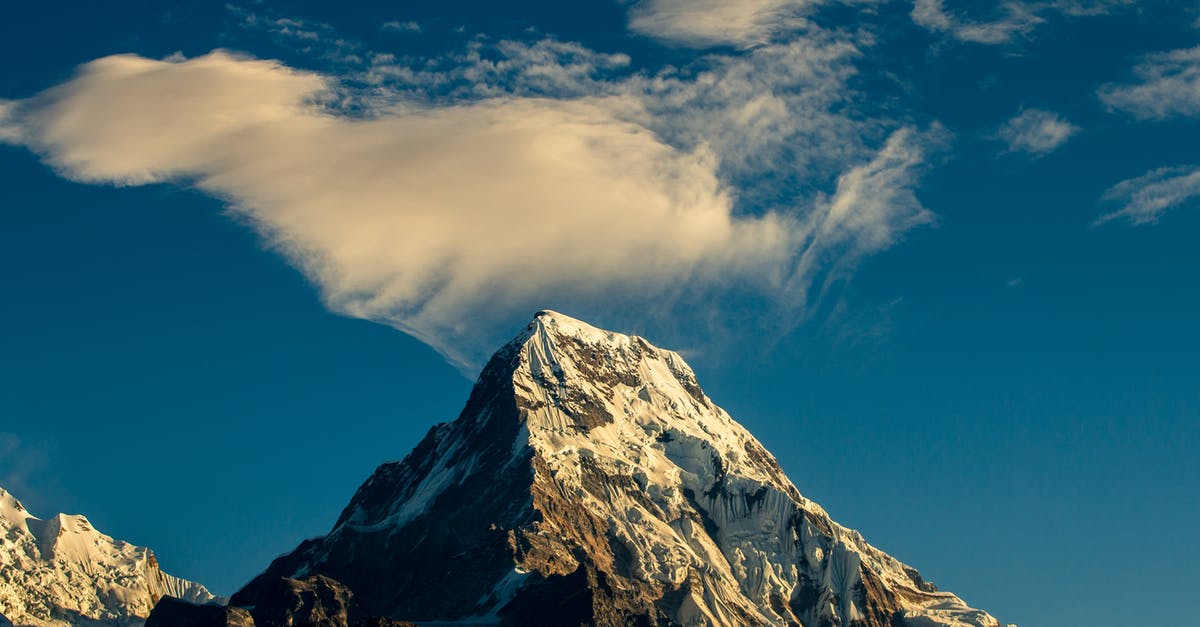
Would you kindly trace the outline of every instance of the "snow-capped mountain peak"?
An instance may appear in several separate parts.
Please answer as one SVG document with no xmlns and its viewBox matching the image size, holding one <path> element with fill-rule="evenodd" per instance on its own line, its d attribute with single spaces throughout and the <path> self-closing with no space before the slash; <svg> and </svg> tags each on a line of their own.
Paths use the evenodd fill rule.
<svg viewBox="0 0 1200 627">
<path fill-rule="evenodd" d="M 84 515 L 57 514 L 44 520 L 31 515 L 12 494 L 0 487 L 0 617 L 22 626 L 111 625 L 131 626 L 141 624 L 160 597 L 169 595 L 200 603 L 218 601 L 203 586 L 162 572 L 152 551 L 113 538 L 98 531 Z"/>
<path fill-rule="evenodd" d="M 868 544 L 859 533 L 834 523 L 822 508 L 802 496 L 768 450 L 703 393 L 692 370 L 680 356 L 637 337 L 606 331 L 556 312 L 542 311 L 488 362 L 458 420 L 436 426 L 405 460 L 384 465 L 361 487 L 327 536 L 306 542 L 233 597 L 235 603 L 252 605 L 258 589 L 274 578 L 322 574 L 344 582 L 373 613 L 411 620 L 467 620 L 478 622 L 621 625 L 802 625 L 810 627 L 997 627 L 996 619 L 924 581 L 916 571 Z"/>
</svg>

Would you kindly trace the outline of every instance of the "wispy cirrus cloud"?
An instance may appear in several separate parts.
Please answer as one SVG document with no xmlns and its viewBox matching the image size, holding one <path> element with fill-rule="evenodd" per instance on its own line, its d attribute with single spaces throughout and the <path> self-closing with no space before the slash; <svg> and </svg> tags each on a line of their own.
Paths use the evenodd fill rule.
<svg viewBox="0 0 1200 627">
<path fill-rule="evenodd" d="M 264 33 L 269 39 L 282 48 L 320 60 L 326 63 L 341 66 L 354 66 L 363 63 L 364 46 L 362 42 L 341 36 L 334 27 L 324 22 L 268 12 L 260 12 L 235 4 L 227 4 L 226 8 L 239 29 Z M 385 30 L 393 22 L 383 24 Z"/>
<path fill-rule="evenodd" d="M 632 62 L 627 54 L 597 52 L 577 43 L 544 38 L 532 41 L 501 40 L 494 41 L 470 40 L 462 50 L 432 58 L 400 58 L 388 53 L 371 53 L 365 67 L 353 78 L 372 88 L 366 95 L 378 97 L 382 102 L 393 102 L 398 94 L 409 100 L 443 104 L 481 98 L 545 96 L 560 99 L 590 96 L 617 95 L 623 92 L 620 83 L 613 80 L 614 72 L 623 70 Z"/>
<path fill-rule="evenodd" d="M 1026 109 L 1002 125 L 996 134 L 997 138 L 1006 143 L 1008 152 L 1021 152 L 1037 156 L 1042 156 L 1053 151 L 1062 145 L 1081 129 L 1056 113 L 1039 109 Z"/>
<path fill-rule="evenodd" d="M 793 293 L 805 293 L 815 288 L 819 293 L 845 277 L 855 264 L 866 256 L 888 248 L 904 233 L 916 226 L 932 223 L 936 217 L 916 198 L 915 189 L 931 153 L 948 140 L 948 134 L 938 126 L 922 134 L 908 127 L 892 134 L 882 149 L 867 163 L 853 167 L 839 177 L 835 193 L 824 201 L 816 203 L 818 210 L 811 213 L 806 231 L 810 244 L 804 248 L 792 278 L 803 283 L 791 285 Z"/>
<path fill-rule="evenodd" d="M 463 52 L 444 56 L 436 62 L 377 54 L 361 79 L 383 94 L 399 94 L 440 106 L 477 98 L 530 97 L 565 98 L 605 97 L 616 115 L 650 129 L 669 144 L 690 149 L 706 146 L 718 160 L 722 178 L 737 188 L 740 205 L 788 205 L 832 188 L 838 176 L 848 168 L 869 161 L 889 133 L 903 126 L 856 108 L 856 92 L 849 84 L 857 75 L 856 62 L 862 58 L 864 43 L 818 31 L 785 43 L 766 45 L 733 55 L 705 55 L 698 61 L 682 67 L 667 67 L 651 74 L 626 72 L 631 60 L 626 54 L 597 52 L 575 43 L 548 39 L 526 42 L 503 40 L 497 42 L 471 41 Z"/>
<path fill-rule="evenodd" d="M 1118 209 L 1097 219 L 1092 226 L 1125 219 L 1132 225 L 1145 225 L 1157 223 L 1163 215 L 1169 211 L 1200 205 L 1200 166 L 1191 165 L 1159 168 L 1141 176 L 1123 181 L 1106 191 L 1103 197 L 1104 202 L 1120 205 Z"/>
<path fill-rule="evenodd" d="M 420 33 L 423 29 L 418 22 L 409 20 L 409 21 L 392 20 L 384 23 L 381 27 L 382 30 L 387 31 L 403 33 Z"/>
<path fill-rule="evenodd" d="M 846 167 L 831 195 L 816 194 L 751 213 L 739 209 L 735 170 L 748 155 L 722 154 L 734 144 L 691 128 L 688 100 L 712 78 L 639 77 L 591 97 L 559 99 L 513 94 L 473 99 L 376 101 L 368 112 L 344 112 L 336 78 L 216 51 L 193 59 L 155 60 L 129 55 L 102 58 L 82 66 L 75 78 L 29 99 L 7 103 L 0 136 L 31 148 L 65 176 L 81 181 L 127 185 L 167 182 L 189 185 L 222 199 L 315 283 L 331 310 L 392 325 L 427 342 L 460 366 L 472 368 L 516 317 L 543 306 L 608 307 L 681 293 L 710 295 L 732 285 L 759 292 L 788 309 L 802 308 L 813 283 L 888 245 L 929 215 L 912 193 L 931 139 L 913 129 L 899 128 L 874 156 L 863 137 L 838 165 L 811 166 L 824 172 Z M 713 119 L 754 129 L 756 106 L 725 95 L 730 107 Z M 771 123 L 785 122 L 789 103 L 782 99 Z M 655 112 L 648 101 L 684 112 Z"/>
<path fill-rule="evenodd" d="M 995 44 L 1009 42 L 1016 36 L 1026 34 L 1043 21 L 1029 6 L 1021 2 L 1006 2 L 999 5 L 1000 16 L 990 20 L 975 21 L 946 9 L 944 0 L 916 0 L 911 14 L 914 22 L 930 31 L 942 33 L 960 41 L 984 44 Z"/>
<path fill-rule="evenodd" d="M 631 7 L 629 25 L 631 30 L 677 46 L 700 48 L 725 45 L 745 48 L 777 42 L 781 36 L 811 27 L 814 14 L 828 5 L 882 5 L 881 0 L 643 0 Z M 1135 4 L 1135 0 L 1013 0 L 985 5 L 964 4 L 963 8 L 948 7 L 946 0 L 914 0 L 910 14 L 914 23 L 927 30 L 943 34 L 958 41 L 982 44 L 1006 44 L 1027 36 L 1054 15 L 1077 17 L 1101 15 Z"/>
<path fill-rule="evenodd" d="M 970 15 L 966 11 L 947 8 L 945 0 L 915 0 L 911 16 L 915 23 L 932 32 L 942 33 L 958 41 L 989 45 L 1006 44 L 1029 35 L 1038 27 L 1047 21 L 1048 15 L 1085 16 L 1102 15 L 1122 7 L 1134 4 L 1134 0 L 1062 0 L 1040 1 L 1011 0 L 993 4 L 985 4 L 991 10 L 985 15 Z"/>
<path fill-rule="evenodd" d="M 1146 55 L 1133 69 L 1134 81 L 1126 83 L 1105 85 L 1098 90 L 1098 96 L 1111 110 L 1128 113 L 1140 120 L 1164 120 L 1177 117 L 1200 117 L 1200 46 Z M 1138 177 L 1123 181 L 1110 188 L 1102 197 L 1103 202 L 1120 205 L 1118 209 L 1098 218 L 1092 226 L 1125 219 L 1132 225 L 1155 224 L 1169 211 L 1200 204 L 1200 166 L 1190 165 L 1158 168 Z"/>
<path fill-rule="evenodd" d="M 1100 99 L 1112 110 L 1125 112 L 1143 120 L 1158 120 L 1176 116 L 1200 117 L 1200 46 L 1190 48 L 1157 53 L 1146 56 L 1133 70 L 1134 80 L 1128 83 L 1104 85 L 1098 92 Z"/>
<path fill-rule="evenodd" d="M 631 30 L 676 45 L 691 47 L 704 47 L 722 45 L 746 47 L 768 43 L 777 34 L 801 28 L 808 22 L 803 17 L 823 0 L 644 0 L 631 8 L 629 25 Z"/>
</svg>

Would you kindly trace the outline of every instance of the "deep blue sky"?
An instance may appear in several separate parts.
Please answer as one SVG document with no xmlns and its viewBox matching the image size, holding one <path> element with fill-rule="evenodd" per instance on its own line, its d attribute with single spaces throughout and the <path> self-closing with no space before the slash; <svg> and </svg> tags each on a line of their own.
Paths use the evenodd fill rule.
<svg viewBox="0 0 1200 627">
<path fill-rule="evenodd" d="M 1001 42 L 981 43 L 912 24 L 909 4 L 886 3 L 874 10 L 834 7 L 820 14 L 831 29 L 869 29 L 876 42 L 857 61 L 851 116 L 945 130 L 914 192 L 935 219 L 863 258 L 792 332 L 757 342 L 757 327 L 732 325 L 711 351 L 702 348 L 709 336 L 686 326 L 648 325 L 649 340 L 684 342 L 706 392 L 773 450 L 801 492 L 826 506 L 832 516 L 970 603 L 1021 626 L 1179 624 L 1192 612 L 1200 519 L 1200 281 L 1200 219 L 1195 190 L 1142 225 L 1123 219 L 1092 225 L 1120 205 L 1101 199 L 1116 184 L 1161 168 L 1200 165 L 1200 108 L 1159 118 L 1108 106 L 1097 94 L 1104 85 L 1137 83 L 1134 68 L 1152 53 L 1188 49 L 1200 43 L 1197 13 L 1157 3 L 1086 17 L 1047 12 L 1040 23 Z M 316 287 L 219 201 L 179 182 L 127 187 L 71 183 L 22 145 L 0 145 L 0 445 L 0 479 L 36 513 L 81 512 L 108 534 L 155 548 L 165 569 L 228 595 L 299 539 L 325 532 L 356 488 L 378 463 L 402 457 L 433 423 L 455 418 L 472 383 L 428 345 L 387 326 L 328 312 Z M 244 24 L 248 13 L 320 24 L 321 37 L 360 41 L 362 49 L 439 58 L 478 38 L 532 40 L 546 37 L 631 56 L 625 76 L 686 63 L 706 51 L 627 32 L 625 8 L 617 3 L 457 3 L 433 5 L 286 3 L 235 10 L 143 2 L 9 7 L 0 29 L 0 99 L 21 100 L 69 79 L 77 65 L 114 53 L 197 56 L 222 47 L 340 78 L 356 68 Z M 1009 149 L 997 129 L 1030 108 L 1055 113 L 1078 130 L 1042 153 Z M 638 315 L 565 311 L 622 331 Z M 417 22 L 420 34 L 380 31 L 389 20 Z M 773 176 L 764 171 L 728 173 L 733 185 Z M 705 49 L 734 57 L 751 53 L 735 45 Z M 740 301 L 729 295 L 721 302 L 735 320 Z"/>
</svg>

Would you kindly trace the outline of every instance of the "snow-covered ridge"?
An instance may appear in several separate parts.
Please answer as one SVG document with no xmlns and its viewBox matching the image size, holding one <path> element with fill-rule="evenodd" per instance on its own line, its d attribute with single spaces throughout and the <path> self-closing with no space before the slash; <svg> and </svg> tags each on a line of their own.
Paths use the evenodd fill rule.
<svg viewBox="0 0 1200 627">
<path fill-rule="evenodd" d="M 142 623 L 160 597 L 168 595 L 199 603 L 219 601 L 202 586 L 162 572 L 152 551 L 110 537 L 96 530 L 85 516 L 60 514 L 42 520 L 29 513 L 13 495 L 0 487 L 0 616 L 18 626 L 134 626 Z"/>
</svg>

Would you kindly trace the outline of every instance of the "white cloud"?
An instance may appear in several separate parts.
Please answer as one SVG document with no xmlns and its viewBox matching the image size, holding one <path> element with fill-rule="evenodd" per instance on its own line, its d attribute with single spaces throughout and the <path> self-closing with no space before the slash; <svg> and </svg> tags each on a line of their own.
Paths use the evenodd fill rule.
<svg viewBox="0 0 1200 627">
<path fill-rule="evenodd" d="M 745 47 L 766 43 L 775 35 L 805 25 L 803 15 L 822 0 L 645 0 L 631 9 L 629 26 L 631 30 L 675 44 L 690 47 L 705 47 L 717 45 L 731 45 Z"/>
<path fill-rule="evenodd" d="M 369 63 L 359 78 L 363 83 L 381 88 L 385 102 L 398 92 L 411 99 L 429 99 L 431 92 L 440 93 L 442 101 L 495 97 L 540 95 L 564 98 L 617 93 L 613 84 L 600 80 L 599 75 L 627 67 L 632 59 L 626 54 L 596 52 L 579 44 L 546 38 L 532 42 L 505 40 L 493 43 L 476 40 L 469 43 L 464 51 L 432 59 L 399 58 L 391 54 L 371 54 Z"/>
<path fill-rule="evenodd" d="M 915 0 L 911 15 L 914 22 L 930 31 L 942 33 L 960 41 L 983 44 L 1005 44 L 1027 35 L 1046 21 L 1046 15 L 1056 13 L 1071 16 L 1090 16 L 1106 14 L 1118 8 L 1134 4 L 1135 0 L 1055 0 L 1043 2 L 1016 0 L 984 5 L 992 8 L 992 14 L 986 19 L 972 19 L 961 12 L 947 9 L 944 0 Z"/>
<path fill-rule="evenodd" d="M 1119 204 L 1121 208 L 1097 219 L 1094 226 L 1124 218 L 1134 225 L 1156 224 L 1163 214 L 1170 210 L 1200 204 L 1200 166 L 1181 166 L 1156 169 L 1142 176 L 1120 182 L 1108 190 L 1103 197 L 1105 201 Z"/>
<path fill-rule="evenodd" d="M 1177 50 L 1149 55 L 1134 68 L 1135 82 L 1122 85 L 1113 84 L 1102 87 L 1099 92 L 1099 97 L 1110 109 L 1128 112 L 1141 119 L 1163 119 L 1175 116 L 1200 116 L 1200 45 L 1194 48 Z"/>
<path fill-rule="evenodd" d="M 437 106 L 496 97 L 546 97 L 558 99 L 604 96 L 620 118 L 647 127 L 669 144 L 690 150 L 706 147 L 717 155 L 721 177 L 739 188 L 738 200 L 755 206 L 793 204 L 797 194 L 810 199 L 815 192 L 828 187 L 845 168 L 869 159 L 880 141 L 898 125 L 858 109 L 863 101 L 849 84 L 856 74 L 855 62 L 862 57 L 861 43 L 814 30 L 788 43 L 765 45 L 734 55 L 708 55 L 683 67 L 665 67 L 655 74 L 629 73 L 630 58 L 625 54 L 600 53 L 575 43 L 547 39 L 532 41 L 471 42 L 463 53 L 447 55 L 434 61 L 376 54 L 360 80 L 373 88 L 366 97 L 378 99 L 371 107 L 389 106 L 399 94 L 407 102 L 418 101 Z"/>
<path fill-rule="evenodd" d="M 422 29 L 419 23 L 412 21 L 404 21 L 393 20 L 384 23 L 381 27 L 381 29 L 387 31 L 413 33 L 419 33 Z"/>
<path fill-rule="evenodd" d="M 793 204 L 811 199 L 812 193 L 830 184 L 846 167 L 869 160 L 874 151 L 863 138 L 884 133 L 869 116 L 854 116 L 854 91 L 847 85 L 855 73 L 853 61 L 861 55 L 857 47 L 849 42 L 810 37 L 784 44 L 759 47 L 744 55 L 713 57 L 698 70 L 669 72 L 657 76 L 627 80 L 620 88 L 636 96 L 646 111 L 637 119 L 677 145 L 709 145 L 720 158 L 722 174 L 738 183 L 742 198 L 760 204 Z M 801 197 L 780 196 L 780 190 L 790 190 Z"/>
<path fill-rule="evenodd" d="M 997 137 L 1007 143 L 1009 152 L 1024 152 L 1039 156 L 1047 154 L 1060 146 L 1081 129 L 1059 115 L 1048 111 L 1036 109 L 1027 109 L 1006 122 L 997 133 Z"/>
<path fill-rule="evenodd" d="M 629 27 L 632 31 L 653 37 L 675 45 L 699 48 L 723 45 L 750 47 L 769 43 L 784 35 L 811 26 L 808 18 L 822 6 L 836 4 L 877 4 L 880 0 L 642 0 L 631 9 Z M 945 0 L 914 0 L 911 16 L 916 24 L 930 31 L 943 33 L 960 41 L 988 44 L 1008 43 L 1028 34 L 1046 21 L 1048 14 L 1058 14 L 1075 17 L 1107 14 L 1118 8 L 1133 5 L 1136 0 L 1009 0 L 998 3 L 976 4 L 962 3 L 973 8 L 986 6 L 991 13 L 976 19 L 960 11 L 947 8 Z"/>
<path fill-rule="evenodd" d="M 717 154 L 733 145 L 733 138 L 669 143 L 636 118 L 651 115 L 628 86 L 603 97 L 562 100 L 511 96 L 439 105 L 408 103 L 352 117 L 336 109 L 331 78 L 216 51 L 190 60 L 158 61 L 130 55 L 107 57 L 85 64 L 73 79 L 30 99 L 8 103 L 3 138 L 29 146 L 66 177 L 83 181 L 129 185 L 166 181 L 190 185 L 224 200 L 319 287 L 325 302 L 333 311 L 387 323 L 427 342 L 460 366 L 473 366 L 513 322 L 540 306 L 621 308 L 682 293 L 707 294 L 735 285 L 791 307 L 803 307 L 806 289 L 823 273 L 837 273 L 867 254 L 890 245 L 905 230 L 930 218 L 912 192 L 930 137 L 907 128 L 896 132 L 876 155 L 861 145 L 840 157 L 850 164 L 832 196 L 749 216 L 736 210 L 736 192 L 723 181 L 722 158 L 736 163 L 750 156 Z M 787 121 L 789 102 L 779 111 L 734 99 L 728 112 L 748 131 L 756 128 L 759 108 L 770 122 L 747 140 L 768 143 L 772 130 Z M 814 137 L 828 129 L 812 121 Z M 853 134 L 837 131 L 825 143 Z"/>
<path fill-rule="evenodd" d="M 331 25 L 318 21 L 269 13 L 257 13 L 234 4 L 226 4 L 226 10 L 237 20 L 237 26 L 243 30 L 264 32 L 271 41 L 282 48 L 335 64 L 345 66 L 354 66 L 362 63 L 362 42 L 341 37 Z"/>
<path fill-rule="evenodd" d="M 13 118 L 13 112 L 15 111 L 16 103 L 11 101 L 0 99 L 0 142 L 17 143 L 20 141 L 21 128 Z"/>
<path fill-rule="evenodd" d="M 793 277 L 792 293 L 805 293 L 811 286 L 823 291 L 846 274 L 855 264 L 866 256 L 891 246 L 901 234 L 916 226 L 933 222 L 935 217 L 917 199 L 914 191 L 929 152 L 947 139 L 948 134 L 938 126 L 924 134 L 906 127 L 893 133 L 870 162 L 851 168 L 838 179 L 835 194 L 818 204 L 818 210 L 811 214 L 804 230 L 812 245 L 805 247 Z"/>
<path fill-rule="evenodd" d="M 915 0 L 912 16 L 915 23 L 933 32 L 941 32 L 961 41 L 985 44 L 995 44 L 1008 42 L 1018 35 L 1026 34 L 1043 21 L 1039 16 L 1022 2 L 1006 2 L 999 5 L 1003 15 L 992 21 L 973 21 L 946 10 L 943 0 Z"/>
<path fill-rule="evenodd" d="M 576 44 L 556 41 L 473 43 L 466 54 L 450 56 L 437 66 L 389 57 L 372 69 L 370 83 L 401 90 L 441 90 L 453 103 L 457 98 L 529 95 L 571 98 L 589 94 L 605 94 L 617 117 L 647 127 L 669 144 L 689 150 L 708 149 L 716 156 L 718 177 L 735 190 L 739 207 L 774 207 L 781 214 L 798 218 L 794 236 L 812 248 L 788 288 L 770 297 L 793 307 L 792 312 L 769 312 L 769 318 L 785 320 L 785 327 L 806 314 L 808 283 L 826 284 L 828 276 L 841 278 L 865 256 L 886 246 L 848 246 L 834 235 L 850 233 L 866 238 L 870 230 L 825 229 L 820 238 L 806 239 L 816 218 L 826 208 L 839 176 L 879 158 L 880 143 L 897 131 L 897 125 L 858 109 L 859 97 L 850 84 L 857 72 L 855 63 L 872 42 L 812 29 L 788 42 L 758 46 L 738 54 L 706 56 L 684 67 L 668 67 L 652 75 L 613 76 L 630 62 L 627 56 L 602 54 Z M 911 198 L 913 202 L 894 202 L 894 214 L 873 213 L 878 233 L 890 232 L 889 244 L 906 229 L 928 222 L 929 215 L 911 195 L 920 164 L 894 160 L 882 172 L 891 174 L 890 187 L 879 185 L 860 197 L 880 204 Z M 902 128 L 893 141 L 903 138 L 912 155 L 924 156 L 941 143 L 942 131 L 922 132 Z"/>
</svg>

